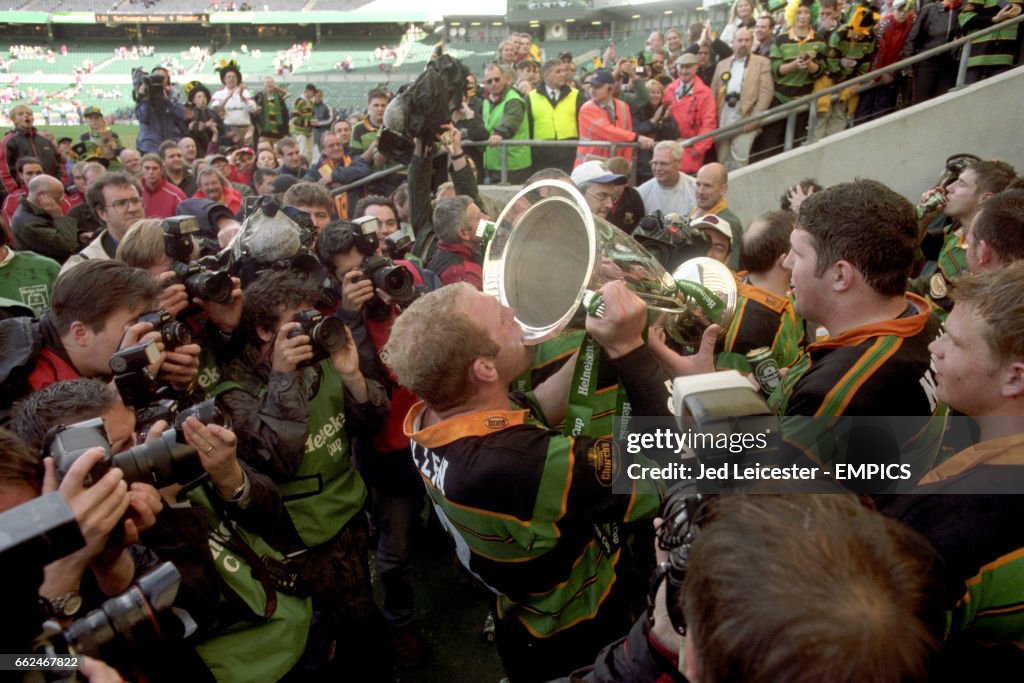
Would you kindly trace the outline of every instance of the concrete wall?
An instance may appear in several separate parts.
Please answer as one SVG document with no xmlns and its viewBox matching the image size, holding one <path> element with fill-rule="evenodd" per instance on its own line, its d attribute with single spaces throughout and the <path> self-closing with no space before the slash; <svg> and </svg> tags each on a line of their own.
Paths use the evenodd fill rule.
<svg viewBox="0 0 1024 683">
<path fill-rule="evenodd" d="M 974 85 L 943 98 L 900 111 L 881 120 L 858 126 L 804 148 L 798 148 L 730 174 L 728 204 L 747 226 L 756 215 L 779 206 L 779 198 L 788 186 L 805 177 L 812 177 L 825 187 L 862 176 L 883 182 L 915 203 L 920 196 L 941 174 L 947 157 L 957 152 L 971 152 L 983 158 L 997 158 L 1010 162 L 1024 175 L 1024 129 L 1021 125 L 1024 102 L 1024 67 Z"/>
</svg>

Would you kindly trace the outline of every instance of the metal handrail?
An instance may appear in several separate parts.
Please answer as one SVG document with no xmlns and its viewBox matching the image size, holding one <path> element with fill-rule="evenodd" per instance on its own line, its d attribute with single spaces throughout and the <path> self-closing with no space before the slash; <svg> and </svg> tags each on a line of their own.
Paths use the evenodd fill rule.
<svg viewBox="0 0 1024 683">
<path fill-rule="evenodd" d="M 960 57 L 956 82 L 951 91 L 962 88 L 966 77 L 967 66 L 973 42 L 984 36 L 1024 22 L 1024 12 L 1015 18 L 996 24 L 940 46 L 925 51 L 913 56 L 782 104 L 775 105 L 764 112 L 751 116 L 702 134 L 679 140 L 682 146 L 687 147 L 709 138 L 730 139 L 743 132 L 749 123 L 767 124 L 786 119 L 787 123 L 784 150 L 792 150 L 797 115 L 805 109 L 809 111 L 807 142 L 813 142 L 818 100 L 826 95 L 834 101 L 842 91 L 859 86 L 858 92 L 863 92 L 875 86 L 872 82 L 880 76 L 888 73 L 897 72 L 941 54 L 963 47 Z M 613 154 L 617 147 L 639 147 L 637 142 L 582 141 L 577 139 L 565 140 L 513 140 L 501 140 L 501 184 L 506 185 L 508 180 L 507 149 L 511 146 L 549 147 L 578 147 L 582 142 L 591 147 L 610 147 Z M 332 191 L 335 194 L 353 189 L 405 168 L 400 166 L 381 171 Z M 487 147 L 488 142 L 463 140 L 461 144 L 465 147 Z"/>
</svg>

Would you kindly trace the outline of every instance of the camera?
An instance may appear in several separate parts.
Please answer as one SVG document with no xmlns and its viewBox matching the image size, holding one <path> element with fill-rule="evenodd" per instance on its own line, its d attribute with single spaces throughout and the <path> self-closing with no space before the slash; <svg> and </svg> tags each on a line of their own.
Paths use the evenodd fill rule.
<svg viewBox="0 0 1024 683">
<path fill-rule="evenodd" d="M 118 454 L 112 454 L 102 418 L 95 418 L 70 425 L 59 425 L 48 433 L 44 449 L 54 460 L 58 480 L 63 480 L 73 463 L 89 449 L 98 447 L 104 450 L 104 456 L 85 477 L 84 484 L 88 488 L 105 475 L 112 466 L 121 469 L 127 483 L 147 483 L 159 488 L 175 483 L 186 484 L 194 481 L 205 475 L 195 449 L 179 441 L 181 431 L 168 429 L 156 440 L 140 444 Z"/>
<path fill-rule="evenodd" d="M 225 304 L 231 302 L 234 285 L 230 275 L 221 271 L 211 271 L 199 262 L 185 262 L 177 261 L 170 267 L 185 286 L 189 298 L 198 298 L 216 303 Z"/>
<path fill-rule="evenodd" d="M 726 92 L 724 99 L 728 107 L 735 107 L 740 100 L 741 94 L 737 92 Z"/>
<path fill-rule="evenodd" d="M 411 237 L 403 231 L 400 230 L 386 237 L 384 246 L 387 254 L 391 259 L 403 259 L 408 253 L 413 245 L 413 241 Z"/>
<path fill-rule="evenodd" d="M 689 220 L 673 213 L 664 216 L 657 210 L 641 219 L 631 236 L 644 247 L 670 272 L 683 262 L 693 257 L 706 255 L 709 245 L 708 237 L 700 230 L 690 226 Z"/>
<path fill-rule="evenodd" d="M 118 392 L 126 405 L 139 409 L 147 406 L 163 393 L 148 366 L 160 360 L 160 352 L 156 342 L 143 342 L 119 350 L 111 356 L 109 363 Z"/>
<path fill-rule="evenodd" d="M 198 219 L 192 216 L 180 215 L 167 218 L 162 221 L 162 228 L 164 236 L 165 254 L 175 261 L 187 262 L 192 260 L 197 234 L 200 229 Z"/>
<path fill-rule="evenodd" d="M 313 351 L 313 358 L 301 365 L 313 365 L 326 358 L 333 352 L 342 348 L 348 343 L 344 322 L 336 318 L 323 316 L 319 311 L 311 309 L 294 314 L 291 320 L 300 324 L 299 328 L 292 331 L 288 337 L 304 335 L 309 336 Z"/>
<path fill-rule="evenodd" d="M 133 86 L 132 93 L 136 102 L 148 99 L 152 101 L 161 100 L 165 97 L 166 77 L 161 73 L 147 73 L 143 68 L 134 68 L 131 73 Z"/>
<path fill-rule="evenodd" d="M 382 256 L 370 256 L 364 260 L 361 268 L 363 275 L 356 280 L 365 278 L 370 279 L 376 288 L 380 289 L 397 302 L 401 304 L 407 304 L 418 298 L 418 292 L 415 287 L 412 274 L 403 266 L 395 265 L 389 258 Z"/>
<path fill-rule="evenodd" d="M 44 632 L 37 642 L 35 649 L 38 654 L 55 655 L 66 653 L 96 655 L 100 647 L 119 637 L 131 642 L 136 628 L 147 623 L 160 633 L 157 614 L 171 607 L 177 595 L 181 576 L 174 564 L 168 561 L 161 564 L 141 577 L 136 583 L 123 593 L 107 600 L 99 607 L 61 630 L 54 622 L 47 622 Z"/>
<path fill-rule="evenodd" d="M 185 324 L 175 320 L 166 310 L 158 310 L 145 313 L 139 316 L 138 322 L 151 322 L 154 330 L 160 333 L 161 338 L 166 348 L 172 350 L 180 346 L 191 343 L 192 339 L 191 331 Z"/>
</svg>

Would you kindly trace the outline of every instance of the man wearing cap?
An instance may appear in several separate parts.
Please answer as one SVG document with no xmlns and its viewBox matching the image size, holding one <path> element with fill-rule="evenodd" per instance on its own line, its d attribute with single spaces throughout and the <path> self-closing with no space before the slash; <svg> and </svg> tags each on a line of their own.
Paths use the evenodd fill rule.
<svg viewBox="0 0 1024 683">
<path fill-rule="evenodd" d="M 729 258 L 732 248 L 732 235 L 730 227 L 726 221 L 712 214 L 705 214 L 692 219 L 690 225 L 702 231 L 709 241 L 708 251 L 705 255 L 728 266 Z"/>
<path fill-rule="evenodd" d="M 484 152 L 484 170 L 491 183 L 501 182 L 502 155 L 500 143 L 506 139 L 529 140 L 529 125 L 526 115 L 526 104 L 520 94 L 510 87 L 510 73 L 497 64 L 492 62 L 485 71 L 485 86 L 488 94 L 483 103 L 482 116 L 484 125 L 489 135 L 487 148 Z M 531 173 L 532 156 L 530 146 L 521 145 L 507 147 L 508 183 L 521 185 Z"/>
<path fill-rule="evenodd" d="M 657 210 L 664 215 L 675 213 L 681 216 L 688 216 L 696 206 L 696 183 L 692 177 L 680 172 L 680 166 L 683 153 L 683 149 L 677 140 L 662 140 L 655 145 L 650 165 L 654 177 L 639 186 L 638 190 L 643 200 L 646 214 L 650 214 Z"/>
<path fill-rule="evenodd" d="M 710 89 L 701 79 L 697 78 L 698 64 L 698 56 L 686 51 L 675 61 L 678 78 L 665 88 L 663 102 L 677 123 L 681 138 L 686 139 L 714 130 L 717 125 L 715 101 Z M 683 173 L 694 174 L 703 164 L 705 155 L 713 143 L 713 138 L 707 138 L 685 148 L 680 168 Z"/>
<path fill-rule="evenodd" d="M 42 166 L 44 172 L 66 184 L 66 175 L 63 161 L 52 141 L 39 134 L 34 125 L 34 116 L 31 108 L 22 104 L 11 108 L 10 116 L 15 128 L 7 133 L 0 142 L 0 179 L 5 193 L 12 193 L 19 189 L 16 173 L 18 159 L 23 156 L 30 156 L 36 158 Z"/>
<path fill-rule="evenodd" d="M 111 170 L 120 170 L 120 164 L 118 156 L 124 148 L 117 133 L 109 129 L 100 109 L 95 106 L 85 107 L 83 114 L 90 128 L 80 136 L 80 142 L 84 143 L 85 155 L 80 155 L 85 161 L 95 156 Z"/>
<path fill-rule="evenodd" d="M 728 209 L 725 197 L 728 187 L 728 173 L 724 165 L 717 163 L 713 163 L 703 166 L 696 174 L 696 193 L 697 205 L 690 214 L 691 220 L 705 214 L 713 214 L 725 220 L 731 228 L 731 250 L 727 265 L 734 271 L 738 270 L 741 258 L 743 229 L 740 219 Z"/>
<path fill-rule="evenodd" d="M 588 206 L 593 214 L 607 219 L 609 212 L 622 193 L 627 181 L 626 176 L 608 171 L 600 161 L 592 160 L 578 165 L 573 171 L 571 177 L 572 181 L 583 195 Z"/>
<path fill-rule="evenodd" d="M 748 28 L 740 27 L 735 31 L 732 45 L 733 55 L 718 62 L 710 89 L 716 98 L 718 113 L 718 125 L 724 127 L 745 118 L 759 114 L 767 110 L 775 94 L 770 59 L 751 53 L 753 34 Z M 749 164 L 750 151 L 760 125 L 756 123 L 748 123 L 740 133 L 731 138 L 719 140 L 716 144 L 717 157 L 730 171 Z"/>
<path fill-rule="evenodd" d="M 549 60 L 543 64 L 542 81 L 527 99 L 527 108 L 531 138 L 537 140 L 555 140 L 578 139 L 578 113 L 584 102 L 578 90 L 568 85 L 567 68 L 561 60 Z M 575 149 L 571 147 L 535 147 L 531 152 L 534 169 L 557 168 L 570 174 L 575 158 Z"/>
<path fill-rule="evenodd" d="M 621 100 L 614 97 L 615 76 L 607 69 L 601 68 L 594 71 L 590 80 L 591 90 L 591 99 L 584 104 L 579 113 L 579 130 L 581 142 L 591 141 L 638 142 L 643 149 L 651 149 L 654 144 L 654 139 L 633 132 L 631 114 L 628 106 Z M 586 161 L 588 156 L 607 158 L 611 156 L 610 148 L 591 146 L 583 144 L 577 148 L 576 161 L 577 166 Z M 633 155 L 632 146 L 616 150 L 617 154 L 631 162 Z"/>
</svg>

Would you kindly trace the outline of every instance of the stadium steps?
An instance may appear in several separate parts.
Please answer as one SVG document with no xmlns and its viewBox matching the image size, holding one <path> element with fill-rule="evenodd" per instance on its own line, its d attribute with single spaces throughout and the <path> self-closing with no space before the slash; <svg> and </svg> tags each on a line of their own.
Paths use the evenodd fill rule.
<svg viewBox="0 0 1024 683">
<path fill-rule="evenodd" d="M 776 207 L 786 185 L 810 176 L 826 186 L 860 177 L 879 180 L 902 195 L 915 200 L 940 173 L 949 155 L 968 151 L 983 158 L 1003 158 L 1019 167 L 1024 156 L 1024 136 L 1020 135 L 1019 119 L 1014 113 L 1020 108 L 1020 93 L 1024 91 L 1024 65 L 938 98 L 893 113 L 885 117 L 844 131 L 807 146 L 798 148 L 730 173 L 728 197 L 729 208 L 747 225 L 760 212 Z"/>
</svg>

